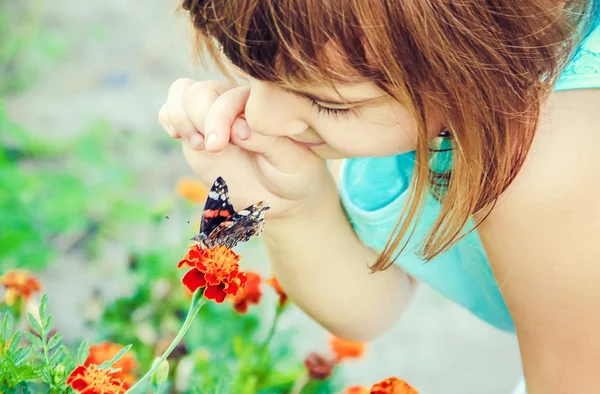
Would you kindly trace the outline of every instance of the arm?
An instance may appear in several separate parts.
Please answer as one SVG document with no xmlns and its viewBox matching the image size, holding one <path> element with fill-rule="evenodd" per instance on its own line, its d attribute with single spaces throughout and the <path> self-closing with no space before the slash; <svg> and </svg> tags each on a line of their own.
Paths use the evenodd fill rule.
<svg viewBox="0 0 600 394">
<path fill-rule="evenodd" d="M 371 274 L 368 266 L 377 259 L 376 252 L 362 244 L 355 234 L 341 207 L 335 185 L 326 193 L 331 197 L 324 200 L 330 202 L 311 207 L 310 211 L 297 215 L 293 218 L 273 219 L 265 225 L 264 241 L 269 254 L 274 273 L 285 290 L 300 308 L 334 334 L 351 340 L 369 340 L 387 331 L 396 320 L 409 302 L 414 286 L 409 277 L 399 266 L 393 265 L 385 271 Z"/>
<path fill-rule="evenodd" d="M 480 233 L 505 299 L 515 321 L 529 394 L 600 393 L 600 206 L 597 201 L 600 190 L 598 179 L 600 136 L 600 117 L 596 107 L 600 97 L 600 91 L 567 92 L 556 95 L 549 118 L 539 131 L 525 166 L 487 221 L 481 226 Z"/>
</svg>

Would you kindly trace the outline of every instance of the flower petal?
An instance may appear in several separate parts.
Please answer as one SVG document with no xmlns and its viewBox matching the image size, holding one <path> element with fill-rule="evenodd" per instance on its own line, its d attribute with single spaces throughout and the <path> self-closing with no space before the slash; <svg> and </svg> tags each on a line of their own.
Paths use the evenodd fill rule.
<svg viewBox="0 0 600 394">
<path fill-rule="evenodd" d="M 343 394 L 370 394 L 370 390 L 367 389 L 367 388 L 360 386 L 351 386 L 346 389 Z"/>
<path fill-rule="evenodd" d="M 66 383 L 69 384 L 75 380 L 81 378 L 85 373 L 86 367 L 84 366 L 78 366 L 72 371 L 67 379 Z"/>
<path fill-rule="evenodd" d="M 358 341 L 352 341 L 348 340 L 332 335 L 329 339 L 330 346 L 333 352 L 336 356 L 338 362 L 348 358 L 358 358 L 362 356 L 365 352 L 366 348 L 366 343 Z"/>
<path fill-rule="evenodd" d="M 233 282 L 235 283 L 228 283 L 224 286 L 223 290 L 225 294 L 233 296 L 236 296 L 238 293 L 240 289 L 240 288 L 237 283 Z"/>
<path fill-rule="evenodd" d="M 202 260 L 203 259 L 204 251 L 198 244 L 194 244 L 189 248 L 188 255 L 189 259 L 195 262 L 198 260 Z"/>
<path fill-rule="evenodd" d="M 371 390 L 371 394 L 418 394 L 418 391 L 408 384 L 407 382 L 396 377 L 391 377 L 380 382 L 372 386 Z"/>
<path fill-rule="evenodd" d="M 204 277 L 206 281 L 209 285 L 215 286 L 219 284 L 220 282 L 220 281 L 214 274 L 210 273 L 205 273 Z"/>
<path fill-rule="evenodd" d="M 192 268 L 196 265 L 190 261 L 186 255 L 182 260 L 178 263 L 177 268 L 180 269 L 183 267 L 188 267 Z"/>
<path fill-rule="evenodd" d="M 208 193 L 206 188 L 195 180 L 186 178 L 179 181 L 179 182 L 176 186 L 176 190 L 178 195 L 192 202 L 197 203 L 203 203 L 206 199 Z"/>
<path fill-rule="evenodd" d="M 248 303 L 246 299 L 234 304 L 234 308 L 238 313 L 243 314 L 247 313 L 248 309 Z"/>
<path fill-rule="evenodd" d="M 226 294 L 221 287 L 223 285 L 212 286 L 208 285 L 210 286 L 207 286 L 204 293 L 204 297 L 210 300 L 213 300 L 217 303 L 222 303 L 225 299 L 226 298 Z"/>
<path fill-rule="evenodd" d="M 275 277 L 273 277 L 265 281 L 267 283 L 273 287 L 276 292 L 279 296 L 279 304 L 280 306 L 284 306 L 288 300 L 288 296 L 287 295 L 280 285 L 278 281 Z"/>
<path fill-rule="evenodd" d="M 206 282 L 204 278 L 204 274 L 194 268 L 186 273 L 182 279 L 182 283 L 192 292 L 195 292 L 198 288 L 206 286 Z"/>
</svg>

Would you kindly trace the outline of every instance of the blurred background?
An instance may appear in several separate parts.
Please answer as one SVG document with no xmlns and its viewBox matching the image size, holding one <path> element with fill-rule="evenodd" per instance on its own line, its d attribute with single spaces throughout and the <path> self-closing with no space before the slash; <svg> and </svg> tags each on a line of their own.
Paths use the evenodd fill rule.
<svg viewBox="0 0 600 394">
<path fill-rule="evenodd" d="M 218 74 L 193 67 L 188 23 L 174 1 L 144 0 L 80 1 L 58 0 L 0 0 L 0 273 L 17 268 L 32 271 L 49 297 L 49 310 L 68 343 L 109 339 L 118 343 L 156 344 L 166 324 L 177 328 L 182 315 L 178 308 L 165 304 L 148 311 L 145 305 L 153 302 L 157 292 L 182 294 L 175 304 L 187 302 L 177 283 L 182 274 L 174 268 L 188 246 L 188 239 L 197 230 L 202 198 L 194 198 L 186 184 L 194 179 L 181 154 L 178 142 L 167 137 L 157 124 L 157 111 L 164 102 L 169 85 L 180 76 L 198 79 L 218 78 Z M 516 339 L 485 324 L 421 284 L 416 299 L 392 331 L 369 345 L 363 357 L 345 363 L 339 373 L 344 384 L 371 384 L 391 375 L 401 377 L 425 394 L 506 394 L 515 386 L 521 369 Z M 327 333 L 292 306 L 279 323 L 290 356 L 300 362 L 309 351 L 320 351 L 327 347 Z M 269 267 L 259 241 L 240 247 L 246 264 L 268 277 Z M 224 328 L 231 316 L 210 310 L 213 329 L 224 334 Z M 262 308 L 251 314 L 255 321 L 272 318 L 272 309 Z M 264 289 L 265 298 L 275 299 L 275 294 Z M 164 316 L 172 316 L 174 320 L 165 324 Z"/>
</svg>

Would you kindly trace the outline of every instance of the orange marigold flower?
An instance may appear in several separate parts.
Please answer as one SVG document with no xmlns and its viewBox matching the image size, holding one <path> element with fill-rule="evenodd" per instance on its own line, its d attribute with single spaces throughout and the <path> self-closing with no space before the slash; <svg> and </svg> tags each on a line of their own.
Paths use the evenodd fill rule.
<svg viewBox="0 0 600 394">
<path fill-rule="evenodd" d="M 18 297 L 22 297 L 26 302 L 32 294 L 32 293 L 41 290 L 41 286 L 38 280 L 34 278 L 26 271 L 9 271 L 0 277 L 0 285 L 6 287 L 5 302 L 8 305 L 13 305 Z"/>
<path fill-rule="evenodd" d="M 336 356 L 336 361 L 339 362 L 347 358 L 357 358 L 361 357 L 364 353 L 367 345 L 363 342 L 350 341 L 333 335 L 330 338 L 329 342 L 332 350 Z"/>
<path fill-rule="evenodd" d="M 418 394 L 418 391 L 411 386 L 406 382 L 396 377 L 392 377 L 387 379 L 386 379 L 381 382 L 374 385 L 371 389 L 370 394 Z"/>
<path fill-rule="evenodd" d="M 329 359 L 317 353 L 312 352 L 305 358 L 304 363 L 310 378 L 317 380 L 326 380 L 332 375 L 335 364 L 335 360 Z"/>
<path fill-rule="evenodd" d="M 208 193 L 206 188 L 200 183 L 193 179 L 183 179 L 178 182 L 176 188 L 177 194 L 182 197 L 192 202 L 197 203 L 204 203 L 207 197 Z"/>
<path fill-rule="evenodd" d="M 246 272 L 247 280 L 244 288 L 233 298 L 234 308 L 237 312 L 243 314 L 247 312 L 249 304 L 259 304 L 262 294 L 260 287 L 261 282 L 261 278 L 259 274 L 252 272 Z"/>
<path fill-rule="evenodd" d="M 288 297 L 284 290 L 281 287 L 278 281 L 275 277 L 273 277 L 269 279 L 265 281 L 265 282 L 273 287 L 279 296 L 279 305 L 281 306 L 285 305 L 288 299 Z"/>
<path fill-rule="evenodd" d="M 89 353 L 88 357 L 84 363 L 84 367 L 92 364 L 99 365 L 104 362 L 109 361 L 122 349 L 121 345 L 105 341 L 103 343 L 89 346 Z M 134 355 L 130 352 L 128 352 L 119 359 L 113 366 L 114 369 L 120 368 L 120 372 L 115 372 L 112 376 L 117 379 L 119 379 L 129 385 L 132 385 L 136 379 L 132 372 L 137 366 L 137 362 Z"/>
<path fill-rule="evenodd" d="M 348 387 L 342 394 L 370 394 L 370 390 L 362 386 L 350 386 L 352 387 Z"/>
<path fill-rule="evenodd" d="M 108 394 L 125 393 L 129 386 L 124 382 L 117 378 L 108 370 L 99 370 L 96 365 L 91 364 L 86 366 L 78 366 L 73 370 L 67 379 L 66 383 L 79 393 L 84 394 Z"/>
<path fill-rule="evenodd" d="M 193 293 L 199 288 L 205 287 L 204 293 L 204 297 L 218 303 L 222 303 L 228 295 L 235 297 L 246 282 L 247 278 L 245 273 L 239 271 L 239 266 L 238 262 L 241 256 L 236 254 L 233 250 L 221 245 L 211 248 L 202 249 L 198 244 L 194 244 L 190 248 L 188 252 L 178 264 L 178 268 L 187 267 L 193 268 L 186 273 L 182 279 L 182 283 Z"/>
</svg>

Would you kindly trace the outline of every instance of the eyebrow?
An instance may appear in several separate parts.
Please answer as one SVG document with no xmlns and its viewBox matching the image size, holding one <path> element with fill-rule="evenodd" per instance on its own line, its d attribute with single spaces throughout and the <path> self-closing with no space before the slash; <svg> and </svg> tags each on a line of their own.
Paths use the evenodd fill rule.
<svg viewBox="0 0 600 394">
<path fill-rule="evenodd" d="M 306 92 L 299 91 L 287 88 L 285 88 L 286 91 L 299 97 L 319 102 L 320 103 L 332 105 L 359 105 L 380 99 L 382 96 L 375 97 L 366 99 L 356 100 L 350 100 L 340 101 L 334 100 L 327 98 L 320 97 L 316 95 Z"/>
</svg>

